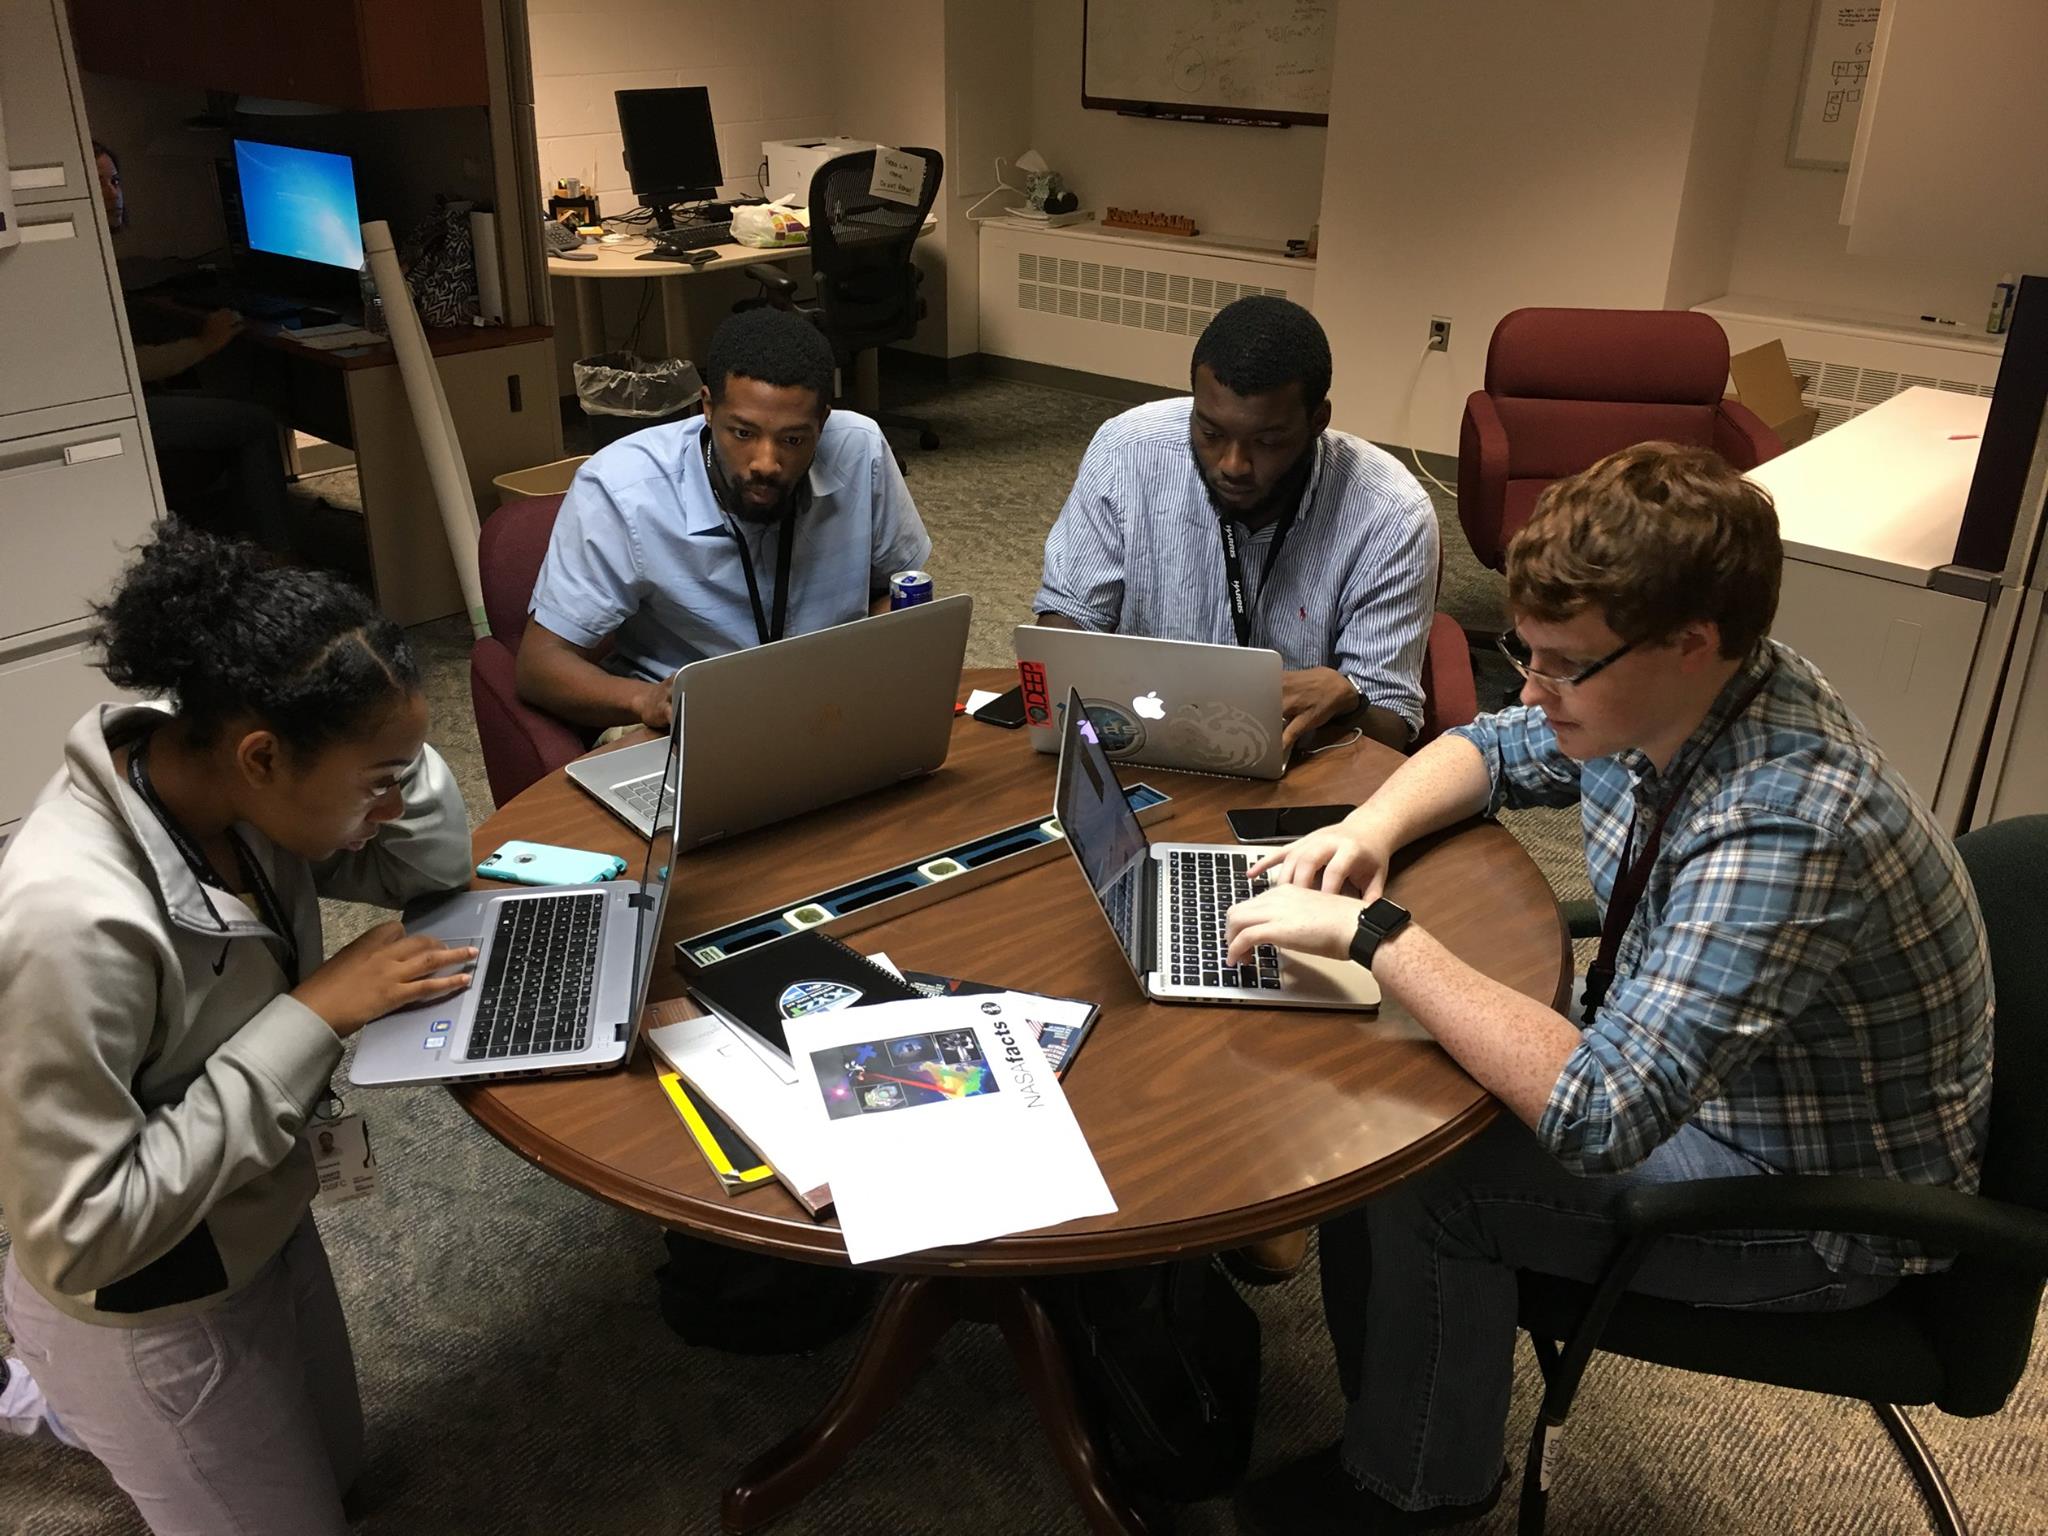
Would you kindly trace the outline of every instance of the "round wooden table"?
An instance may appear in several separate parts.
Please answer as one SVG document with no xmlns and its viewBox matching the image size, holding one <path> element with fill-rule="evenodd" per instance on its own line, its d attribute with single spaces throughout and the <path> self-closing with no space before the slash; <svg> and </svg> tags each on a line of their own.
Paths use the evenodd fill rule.
<svg viewBox="0 0 2048 1536">
<path fill-rule="evenodd" d="M 1119 1207 L 1114 1214 L 888 1262 L 892 1276 L 851 1374 L 818 1417 L 743 1470 L 724 1496 L 724 1528 L 748 1533 L 787 1511 L 845 1460 L 958 1318 L 996 1322 L 1093 1530 L 1143 1533 L 1146 1519 L 1111 1485 L 1079 1414 L 1063 1353 L 1028 1277 L 1152 1263 L 1288 1232 L 1340 1213 L 1452 1151 L 1489 1122 L 1497 1105 L 1390 999 L 1377 1014 L 1155 1005 L 1143 997 L 1070 855 L 845 935 L 863 952 L 885 951 L 900 966 L 1099 1002 L 1103 1016 L 1062 1084 Z M 1025 735 L 960 718 L 947 763 L 935 774 L 685 854 L 676 869 L 650 999 L 681 998 L 673 941 L 1051 811 L 1055 758 L 1033 752 Z M 454 1090 L 465 1110 L 513 1151 L 565 1183 L 676 1229 L 780 1257 L 845 1264 L 837 1226 L 813 1220 L 777 1183 L 727 1198 L 673 1115 L 645 1050 L 625 1072 L 482 1085 Z M 1562 1007 L 1572 973 L 1566 928 L 1542 874 L 1504 828 L 1476 821 L 1416 844 L 1399 861 L 1388 891 L 1444 944 L 1481 971 L 1531 997 Z M 1231 842 L 1224 814 L 1230 806 L 1363 801 L 1401 762 L 1397 753 L 1362 739 L 1300 761 L 1274 784 L 1126 767 L 1124 782 L 1147 781 L 1173 797 L 1170 818 L 1147 829 L 1155 840 Z M 622 854 L 636 863 L 643 843 L 558 772 L 525 791 L 476 830 L 477 857 L 513 837 Z M 991 670 L 966 674 L 962 686 L 1005 688 L 1015 674 Z"/>
</svg>

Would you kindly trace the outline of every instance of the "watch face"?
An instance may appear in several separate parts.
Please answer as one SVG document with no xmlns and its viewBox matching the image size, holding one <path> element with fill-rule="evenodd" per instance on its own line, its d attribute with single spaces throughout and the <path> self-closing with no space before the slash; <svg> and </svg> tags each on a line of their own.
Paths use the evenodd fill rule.
<svg viewBox="0 0 2048 1536">
<path fill-rule="evenodd" d="M 1375 930 L 1383 937 L 1410 916 L 1408 910 L 1383 896 L 1374 902 L 1361 913 L 1359 920 L 1362 926 L 1368 926 Z"/>
</svg>

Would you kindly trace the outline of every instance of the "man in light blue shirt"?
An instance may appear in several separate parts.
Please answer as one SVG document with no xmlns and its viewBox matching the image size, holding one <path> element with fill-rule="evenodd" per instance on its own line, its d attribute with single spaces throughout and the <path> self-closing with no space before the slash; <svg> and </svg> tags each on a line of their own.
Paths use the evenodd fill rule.
<svg viewBox="0 0 2048 1536">
<path fill-rule="evenodd" d="M 1272 648 L 1284 658 L 1281 708 L 1289 744 L 1331 720 L 1345 720 L 1391 746 L 1406 747 L 1423 718 L 1421 677 L 1437 582 L 1439 537 L 1434 509 L 1415 479 L 1391 456 L 1354 436 L 1330 430 L 1328 339 L 1309 311 L 1284 299 L 1257 295 L 1220 310 L 1194 348 L 1191 397 L 1144 404 L 1109 421 L 1097 433 L 1046 545 L 1042 581 L 1034 606 L 1040 623 L 1160 638 Z"/>
<path fill-rule="evenodd" d="M 558 517 L 532 597 L 518 659 L 517 686 L 523 700 L 561 719 L 592 727 L 669 724 L 669 678 L 689 662 L 854 620 L 886 606 L 889 575 L 925 564 L 932 547 L 887 442 L 872 419 L 831 408 L 834 357 L 822 333 L 795 313 L 765 307 L 734 315 L 721 324 L 708 351 L 704 416 L 635 433 L 596 454 L 578 471 Z"/>
</svg>

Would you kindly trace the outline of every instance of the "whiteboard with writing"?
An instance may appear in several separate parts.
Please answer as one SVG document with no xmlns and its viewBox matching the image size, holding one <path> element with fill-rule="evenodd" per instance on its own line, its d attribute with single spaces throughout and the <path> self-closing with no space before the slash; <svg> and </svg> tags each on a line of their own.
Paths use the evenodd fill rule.
<svg viewBox="0 0 2048 1536">
<path fill-rule="evenodd" d="M 1327 124 L 1338 0 L 1084 0 L 1083 106 L 1187 118 Z"/>
<path fill-rule="evenodd" d="M 1868 84 L 1880 10 L 1879 0 L 1814 0 L 1803 76 L 1786 163 L 1797 168 L 1848 170 L 1858 117 Z"/>
</svg>

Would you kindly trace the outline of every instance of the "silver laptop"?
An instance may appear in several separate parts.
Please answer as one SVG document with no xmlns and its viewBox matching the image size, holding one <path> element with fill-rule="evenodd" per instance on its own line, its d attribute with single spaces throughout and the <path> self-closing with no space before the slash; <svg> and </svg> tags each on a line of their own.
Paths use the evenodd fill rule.
<svg viewBox="0 0 2048 1536">
<path fill-rule="evenodd" d="M 1284 772 L 1288 754 L 1282 743 L 1281 687 L 1282 657 L 1272 650 L 1080 631 L 1039 625 L 1019 625 L 1014 636 L 1031 742 L 1040 753 L 1060 752 L 1063 730 L 1060 702 L 1072 689 L 1082 696 L 1105 750 L 1113 759 L 1134 765 L 1276 780 Z"/>
<path fill-rule="evenodd" d="M 406 913 L 406 932 L 479 947 L 469 988 L 437 1002 L 388 1014 L 360 1031 L 350 1074 L 356 1086 L 465 1081 L 601 1071 L 627 1063 L 633 1054 L 659 943 L 673 864 L 667 826 L 650 831 L 638 878 L 587 885 L 460 892 L 414 904 Z M 680 698 L 657 782 L 674 782 L 681 756 L 683 708 Z"/>
<path fill-rule="evenodd" d="M 1154 1001 L 1367 1010 L 1379 1006 L 1380 989 L 1369 971 L 1353 962 L 1289 954 L 1264 945 L 1241 967 L 1226 963 L 1225 917 L 1231 905 L 1265 886 L 1246 874 L 1250 864 L 1268 850 L 1227 844 L 1150 843 L 1121 787 L 1078 692 L 1069 691 L 1063 712 L 1055 807 L 1065 838 L 1142 989 Z"/>
<path fill-rule="evenodd" d="M 679 852 L 938 769 L 947 757 L 972 610 L 972 597 L 962 594 L 690 664 L 677 673 L 677 699 L 689 698 L 692 726 L 683 745 L 682 781 L 690 787 L 676 815 L 675 847 Z M 566 774 L 613 813 L 647 836 L 661 800 L 666 742 L 654 740 L 572 763 Z"/>
</svg>

